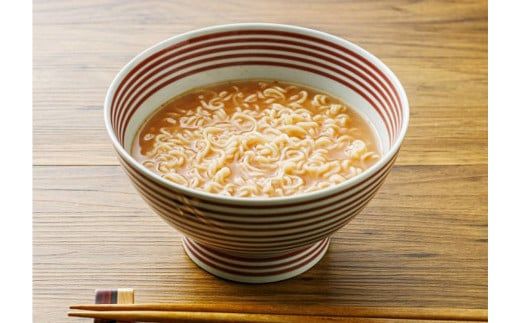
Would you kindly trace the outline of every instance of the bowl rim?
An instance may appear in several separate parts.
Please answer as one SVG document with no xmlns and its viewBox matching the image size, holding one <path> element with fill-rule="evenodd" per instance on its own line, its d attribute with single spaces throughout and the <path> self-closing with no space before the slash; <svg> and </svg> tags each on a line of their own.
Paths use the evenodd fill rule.
<svg viewBox="0 0 520 323">
<path fill-rule="evenodd" d="M 193 30 L 174 36 L 155 44 L 142 51 L 126 64 L 117 74 L 109 86 L 104 102 L 104 121 L 110 138 L 116 150 L 123 159 L 151 180 L 180 192 L 186 195 L 208 201 L 225 204 L 257 206 L 294 204 L 300 202 L 311 201 L 323 198 L 353 186 L 370 178 L 385 166 L 398 152 L 407 131 L 409 123 L 409 104 L 407 96 L 402 84 L 390 68 L 374 55 L 354 43 L 335 35 L 309 28 L 286 24 L 266 23 L 236 23 L 232 24 L 215 25 Z M 215 32 L 255 28 L 259 29 L 263 28 L 284 31 L 300 33 L 331 41 L 337 44 L 354 50 L 373 64 L 385 74 L 395 86 L 398 96 L 402 98 L 402 104 L 403 116 L 401 130 L 398 136 L 387 152 L 374 164 L 360 174 L 334 186 L 310 192 L 280 197 L 241 197 L 221 195 L 191 188 L 174 183 L 163 178 L 145 167 L 138 162 L 126 151 L 117 138 L 110 122 L 110 105 L 117 87 L 130 70 L 143 59 L 166 46 L 179 41 L 210 32 Z"/>
</svg>

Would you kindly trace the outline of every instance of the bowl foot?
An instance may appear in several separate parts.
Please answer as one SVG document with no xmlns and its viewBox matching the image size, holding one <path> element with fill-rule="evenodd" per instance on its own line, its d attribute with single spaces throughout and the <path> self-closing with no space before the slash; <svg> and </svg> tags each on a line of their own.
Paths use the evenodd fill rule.
<svg viewBox="0 0 520 323">
<path fill-rule="evenodd" d="M 185 252 L 197 266 L 218 277 L 233 281 L 247 283 L 266 283 L 280 281 L 294 277 L 308 270 L 318 263 L 325 254 L 328 248 L 330 242 L 330 238 L 319 241 L 309 246 L 293 251 L 276 254 L 265 257 L 252 257 L 233 255 L 228 252 L 221 251 L 213 247 L 209 247 L 194 241 L 184 236 L 182 240 Z"/>
</svg>

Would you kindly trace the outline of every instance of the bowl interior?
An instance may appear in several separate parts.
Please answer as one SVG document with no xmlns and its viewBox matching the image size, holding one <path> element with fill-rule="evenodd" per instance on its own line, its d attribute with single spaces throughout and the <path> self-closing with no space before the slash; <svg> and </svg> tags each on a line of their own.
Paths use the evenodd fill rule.
<svg viewBox="0 0 520 323">
<path fill-rule="evenodd" d="M 305 85 L 330 94 L 341 99 L 348 104 L 371 125 L 374 133 L 377 137 L 380 151 L 384 154 L 390 147 L 390 138 L 385 128 L 384 121 L 375 109 L 371 108 L 370 104 L 360 95 L 344 85 L 327 77 L 300 70 L 277 66 L 257 66 L 245 65 L 220 68 L 192 75 L 172 83 L 164 87 L 145 100 L 129 120 L 124 137 L 124 149 L 130 152 L 133 140 L 142 124 L 164 103 L 173 97 L 195 88 L 226 81 L 249 79 L 269 79 Z M 169 73 L 168 69 L 161 73 Z"/>
</svg>

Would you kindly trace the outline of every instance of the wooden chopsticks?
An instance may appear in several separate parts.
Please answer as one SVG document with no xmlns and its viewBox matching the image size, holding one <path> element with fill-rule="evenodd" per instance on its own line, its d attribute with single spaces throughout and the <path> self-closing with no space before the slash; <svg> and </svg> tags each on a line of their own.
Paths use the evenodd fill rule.
<svg viewBox="0 0 520 323">
<path fill-rule="evenodd" d="M 318 322 L 327 322 L 339 319 L 336 317 L 308 316 L 292 315 L 262 314 L 240 313 L 208 312 L 193 312 L 171 311 L 71 311 L 68 316 L 93 318 L 123 321 L 156 322 L 169 322 L 173 321 L 180 322 L 301 322 L 307 319 Z"/>
<path fill-rule="evenodd" d="M 387 308 L 339 307 L 308 305 L 295 306 L 245 305 L 199 304 L 86 304 L 70 306 L 69 316 L 94 318 L 125 321 L 156 322 L 178 321 L 191 322 L 295 322 L 316 321 L 320 322 L 343 320 L 377 319 L 377 318 L 418 320 L 422 319 L 480 321 L 487 321 L 487 310 L 481 309 L 406 308 Z"/>
</svg>

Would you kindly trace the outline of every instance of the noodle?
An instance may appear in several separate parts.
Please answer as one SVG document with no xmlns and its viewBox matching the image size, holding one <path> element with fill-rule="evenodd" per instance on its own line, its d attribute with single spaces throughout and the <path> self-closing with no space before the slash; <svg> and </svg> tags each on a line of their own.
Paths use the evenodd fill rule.
<svg viewBox="0 0 520 323">
<path fill-rule="evenodd" d="M 272 81 L 238 81 L 189 92 L 173 99 L 144 124 L 135 140 L 132 153 L 143 165 L 168 180 L 178 184 L 213 193 L 239 197 L 272 196 L 287 196 L 331 187 L 359 174 L 380 158 L 368 125 L 347 106 L 335 98 L 302 86 L 290 85 Z"/>
</svg>

